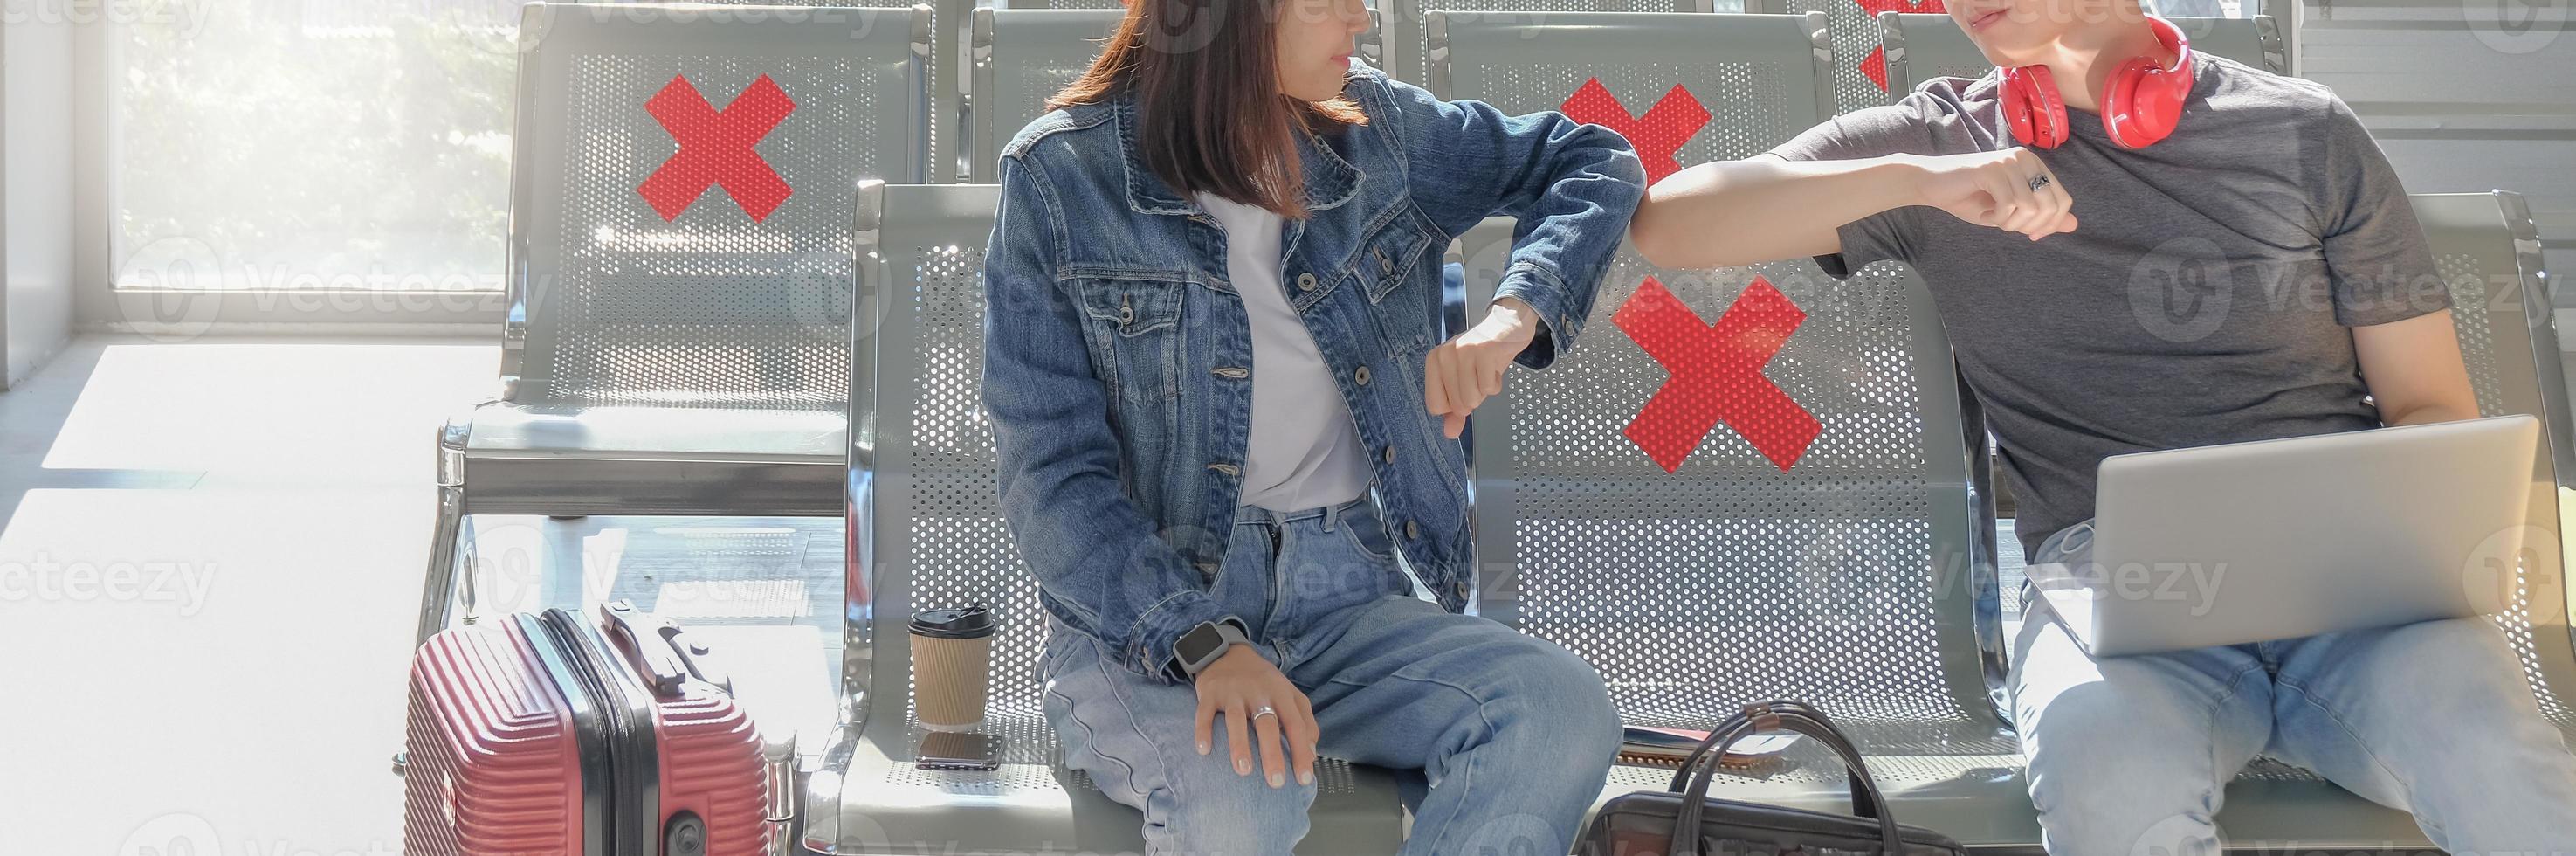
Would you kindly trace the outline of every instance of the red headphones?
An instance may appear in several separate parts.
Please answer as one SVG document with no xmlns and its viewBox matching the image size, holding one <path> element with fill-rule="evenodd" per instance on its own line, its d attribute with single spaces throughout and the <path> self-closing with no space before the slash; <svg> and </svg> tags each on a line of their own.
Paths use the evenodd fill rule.
<svg viewBox="0 0 2576 856">
<path fill-rule="evenodd" d="M 2172 134 L 2192 87 L 2191 50 L 2187 39 L 2176 26 L 2161 17 L 2147 16 L 2148 24 L 2164 48 L 2175 56 L 2171 66 L 2158 66 L 2151 57 L 2133 57 L 2113 71 L 2102 99 L 2101 117 L 2110 140 L 2124 148 L 2141 149 Z M 2025 145 L 2051 150 L 2064 142 L 2068 135 L 2066 111 L 2048 66 L 2042 65 L 2003 68 L 2003 109 L 2015 138 Z"/>
</svg>

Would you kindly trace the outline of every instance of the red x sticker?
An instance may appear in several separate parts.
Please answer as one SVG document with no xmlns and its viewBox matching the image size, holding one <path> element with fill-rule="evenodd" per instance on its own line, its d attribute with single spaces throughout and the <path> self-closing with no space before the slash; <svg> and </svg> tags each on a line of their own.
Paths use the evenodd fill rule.
<svg viewBox="0 0 2576 856">
<path fill-rule="evenodd" d="M 1822 424 L 1765 376 L 1762 370 L 1804 320 L 1804 313 L 1765 279 L 1757 277 L 1713 326 L 1705 324 L 1652 276 L 1614 314 L 1613 321 L 1671 374 L 1622 432 L 1669 473 L 1675 471 L 1718 423 L 1725 422 L 1783 471 L 1790 470 L 1821 432 Z"/>
<path fill-rule="evenodd" d="M 1866 16 L 1867 25 L 1874 27 L 1879 13 L 1887 11 L 1938 14 L 1946 12 L 1943 0 L 1853 0 L 1861 8 Z M 1859 62 L 1858 69 L 1882 91 L 1889 89 L 1883 47 L 1873 47 L 1872 51 Z"/>
<path fill-rule="evenodd" d="M 798 106 L 769 76 L 762 74 L 722 111 L 715 110 L 684 75 L 677 76 L 643 105 L 679 144 L 679 149 L 637 188 L 666 222 L 675 219 L 711 185 L 721 184 L 729 195 L 755 222 L 764 221 L 793 191 L 753 147 Z"/>
<path fill-rule="evenodd" d="M 1562 104 L 1562 112 L 1572 120 L 1609 127 L 1626 138 L 1637 151 L 1650 182 L 1660 180 L 1681 168 L 1673 155 L 1712 118 L 1708 111 L 1682 85 L 1676 85 L 1642 116 L 1634 115 L 1594 77 Z"/>
</svg>

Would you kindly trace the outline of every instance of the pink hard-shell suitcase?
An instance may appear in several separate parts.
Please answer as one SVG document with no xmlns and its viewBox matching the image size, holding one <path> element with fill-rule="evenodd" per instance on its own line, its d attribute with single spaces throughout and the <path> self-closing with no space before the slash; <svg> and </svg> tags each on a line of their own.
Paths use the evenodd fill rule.
<svg viewBox="0 0 2576 856">
<path fill-rule="evenodd" d="M 702 661 L 708 650 L 692 642 L 674 624 L 620 602 L 601 606 L 595 619 L 562 609 L 515 614 L 439 633 L 418 650 L 411 669 L 405 772 L 405 853 L 411 856 L 500 856 L 504 854 L 566 854 L 570 856 L 759 856 L 767 852 L 768 789 L 762 741 L 751 719 L 734 702 L 726 676 Z"/>
</svg>

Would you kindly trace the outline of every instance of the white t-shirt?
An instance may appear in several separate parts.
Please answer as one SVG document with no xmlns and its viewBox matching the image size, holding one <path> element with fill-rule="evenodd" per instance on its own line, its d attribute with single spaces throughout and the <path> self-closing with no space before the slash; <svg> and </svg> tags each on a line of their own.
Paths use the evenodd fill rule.
<svg viewBox="0 0 2576 856">
<path fill-rule="evenodd" d="M 1253 354 L 1251 419 L 1240 504 L 1282 512 L 1339 504 L 1364 495 L 1372 476 L 1353 416 L 1311 335 L 1289 302 L 1281 278 L 1283 218 L 1275 212 L 1202 193 L 1195 199 L 1222 224 L 1226 234 L 1228 277 L 1243 300 L 1249 323 Z"/>
</svg>

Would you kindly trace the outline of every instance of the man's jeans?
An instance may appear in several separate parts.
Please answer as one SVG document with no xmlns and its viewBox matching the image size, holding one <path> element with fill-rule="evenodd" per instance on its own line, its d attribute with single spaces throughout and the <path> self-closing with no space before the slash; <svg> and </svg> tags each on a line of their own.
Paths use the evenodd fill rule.
<svg viewBox="0 0 2576 856">
<path fill-rule="evenodd" d="M 2258 753 L 2307 768 L 2374 802 L 2411 811 L 2429 840 L 2454 854 L 2576 854 L 2576 759 L 2538 709 L 2517 659 L 2496 624 L 2485 618 L 2443 620 L 2290 640 L 2093 660 L 2037 605 L 2017 637 L 2011 678 L 2014 708 L 2047 849 L 2060 856 L 2220 853 L 2214 823 L 2227 782 Z M 2051 535 L 2030 559 L 2031 564 L 2090 561 L 2090 521 Z"/>
<path fill-rule="evenodd" d="M 1622 734 L 1601 678 L 1587 663 L 1557 645 L 1406 595 L 1412 585 L 1390 555 L 1385 529 L 1364 497 L 1347 505 L 1288 513 L 1246 507 L 1239 512 L 1211 594 L 1248 625 L 1258 653 L 1279 667 L 1312 703 L 1321 734 L 1318 754 L 1397 769 L 1404 800 L 1415 812 L 1404 854 L 1566 853 L 1583 814 L 1600 794 Z M 1281 788 L 1270 787 L 1257 755 L 1252 775 L 1237 774 L 1222 718 L 1214 729 L 1213 752 L 1200 756 L 1194 746 L 1195 687 L 1186 683 L 1159 683 L 1118 666 L 1095 640 L 1053 621 L 1044 657 L 1045 708 L 1071 767 L 1083 769 L 1109 797 L 1141 810 L 1149 853 L 1215 856 L 1286 853 L 1304 834 L 1315 789 L 1287 775 Z"/>
</svg>

